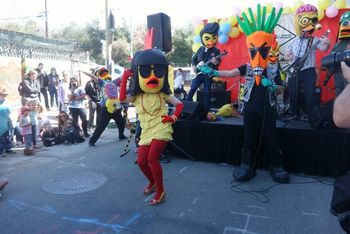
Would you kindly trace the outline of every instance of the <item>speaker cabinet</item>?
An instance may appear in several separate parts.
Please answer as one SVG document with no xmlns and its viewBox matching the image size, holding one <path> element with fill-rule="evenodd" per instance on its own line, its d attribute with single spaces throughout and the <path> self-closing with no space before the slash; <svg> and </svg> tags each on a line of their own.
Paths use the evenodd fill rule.
<svg viewBox="0 0 350 234">
<path fill-rule="evenodd" d="M 205 108 L 202 103 L 196 102 L 186 101 L 182 101 L 184 105 L 181 116 L 182 119 L 192 120 L 199 121 L 203 120 L 206 118 L 207 112 Z"/>
<path fill-rule="evenodd" d="M 163 13 L 156 13 L 158 14 L 148 15 L 147 17 L 147 21 L 148 29 L 153 28 L 154 32 L 153 37 L 153 41 L 152 45 L 153 49 L 155 47 L 165 52 L 168 52 L 172 50 L 172 45 L 171 28 L 170 17 L 167 15 Z"/>
<path fill-rule="evenodd" d="M 310 124 L 312 128 L 317 129 L 324 129 L 335 128 L 335 125 L 333 119 L 333 112 L 334 100 L 333 100 L 321 106 L 317 106 L 313 108 L 313 110 L 309 113 L 308 118 Z"/>
<path fill-rule="evenodd" d="M 211 92 L 210 105 L 211 108 L 220 108 L 224 105 L 230 103 L 231 98 L 230 100 L 231 95 L 230 91 L 223 91 L 219 92 Z M 197 93 L 197 101 L 199 102 L 203 102 L 204 100 L 204 91 L 198 90 Z"/>
</svg>

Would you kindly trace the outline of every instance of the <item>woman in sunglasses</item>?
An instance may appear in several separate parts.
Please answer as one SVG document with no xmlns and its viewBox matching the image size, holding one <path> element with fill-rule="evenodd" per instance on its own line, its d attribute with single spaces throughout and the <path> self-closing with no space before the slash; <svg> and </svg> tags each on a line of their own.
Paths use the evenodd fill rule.
<svg viewBox="0 0 350 234">
<path fill-rule="evenodd" d="M 162 168 L 159 162 L 160 153 L 165 149 L 168 141 L 172 140 L 172 136 L 173 130 L 171 125 L 176 122 L 183 108 L 183 104 L 171 94 L 168 81 L 168 62 L 162 51 L 155 49 L 150 49 L 136 53 L 132 61 L 132 70 L 126 70 L 123 75 L 120 93 L 120 100 L 125 103 L 132 103 L 136 106 L 136 111 L 142 130 L 139 143 L 138 152 L 138 157 L 137 161 L 141 170 L 149 182 L 148 186 L 143 190 L 143 194 L 146 195 L 156 192 L 154 198 L 150 201 L 149 205 L 156 205 L 164 201 L 166 192 L 163 186 L 163 179 Z M 165 103 L 169 103 L 176 107 L 175 111 L 173 115 L 168 115 L 168 109 Z M 126 96 L 126 87 L 128 78 L 132 76 L 131 85 L 128 96 Z"/>
</svg>

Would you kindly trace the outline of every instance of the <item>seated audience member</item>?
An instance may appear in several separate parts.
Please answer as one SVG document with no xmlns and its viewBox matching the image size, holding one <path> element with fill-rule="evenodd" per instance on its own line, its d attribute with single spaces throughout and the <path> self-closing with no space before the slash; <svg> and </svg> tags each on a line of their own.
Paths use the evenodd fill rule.
<svg viewBox="0 0 350 234">
<path fill-rule="evenodd" d="M 342 61 L 341 66 L 344 77 L 348 82 L 348 83 L 345 88 L 336 99 L 334 105 L 333 119 L 337 127 L 344 128 L 350 128 L 350 113 L 349 109 L 350 105 L 350 84 L 349 86 L 350 80 L 350 67 Z"/>
<path fill-rule="evenodd" d="M 81 136 L 79 130 L 75 127 L 74 127 L 72 119 L 67 119 L 65 123 L 62 128 L 62 142 L 64 142 L 66 144 L 71 144 L 84 142 L 85 139 Z"/>
<path fill-rule="evenodd" d="M 48 147 L 54 145 L 56 145 L 60 143 L 60 136 L 58 132 L 58 128 L 54 128 L 50 125 L 52 124 L 46 124 L 42 133 L 42 137 L 43 145 Z"/>
</svg>

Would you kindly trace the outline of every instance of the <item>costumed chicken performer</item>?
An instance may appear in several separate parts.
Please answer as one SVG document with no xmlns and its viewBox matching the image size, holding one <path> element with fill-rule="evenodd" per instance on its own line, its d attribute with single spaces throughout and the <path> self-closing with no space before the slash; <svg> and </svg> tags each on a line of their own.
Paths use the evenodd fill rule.
<svg viewBox="0 0 350 234">
<path fill-rule="evenodd" d="M 337 42 L 334 46 L 332 50 L 332 52 L 341 52 L 346 50 L 350 50 L 350 11 L 343 13 L 341 17 L 340 18 L 339 26 L 339 30 Z M 340 65 L 336 65 L 333 69 L 334 79 L 336 92 L 336 96 L 338 96 L 344 89 L 348 83 L 348 82 L 344 77 Z"/>
<path fill-rule="evenodd" d="M 156 192 L 154 198 L 150 201 L 149 205 L 156 205 L 164 201 L 166 193 L 163 184 L 163 177 L 162 168 L 159 162 L 160 153 L 165 149 L 168 141 L 172 140 L 172 134 L 173 132 L 172 125 L 178 119 L 183 108 L 183 104 L 177 99 L 171 93 L 168 81 L 168 62 L 162 51 L 157 49 L 149 49 L 138 52 L 134 57 L 132 63 L 132 70 L 125 70 L 122 79 L 122 83 L 120 93 L 120 100 L 125 103 L 133 103 L 136 108 L 136 112 L 141 125 L 142 131 L 139 142 L 137 162 L 141 170 L 149 182 L 148 186 L 143 190 L 143 194 L 146 195 Z M 176 107 L 173 115 L 168 115 L 168 109 L 165 103 L 170 103 Z M 126 90 L 127 80 L 132 75 L 131 86 L 128 92 L 128 96 L 126 96 Z"/>
<path fill-rule="evenodd" d="M 226 104 L 220 108 L 216 113 L 212 112 L 208 112 L 207 115 L 207 120 L 211 121 L 215 121 L 219 118 L 217 117 L 237 117 L 241 116 L 239 114 L 233 105 L 234 104 Z"/>
<path fill-rule="evenodd" d="M 304 96 L 306 105 L 305 113 L 308 114 L 312 109 L 315 104 L 314 95 L 317 75 L 315 70 L 316 54 L 317 49 L 323 52 L 329 49 L 330 42 L 326 36 L 318 37 L 314 37 L 313 34 L 315 30 L 319 30 L 321 26 L 318 22 L 318 11 L 316 7 L 310 4 L 306 4 L 299 7 L 295 13 L 294 22 L 295 29 L 297 36 L 289 45 L 285 52 L 284 59 L 292 61 L 291 70 L 293 71 L 288 80 L 288 88 L 290 104 L 290 111 L 296 118 L 300 118 L 301 97 Z M 300 92 L 303 90 L 304 93 Z M 301 87 L 302 84 L 303 89 Z"/>
<path fill-rule="evenodd" d="M 205 73 L 213 73 L 214 76 L 225 77 L 245 76 L 244 97 L 244 113 L 243 117 L 244 131 L 244 144 L 241 153 L 241 165 L 233 170 L 233 174 L 236 181 L 243 182 L 251 180 L 256 174 L 255 164 L 258 151 L 255 147 L 262 141 L 268 151 L 270 167 L 270 173 L 273 180 L 279 183 L 289 183 L 290 178 L 288 173 L 283 168 L 283 157 L 277 141 L 275 132 L 276 126 L 276 90 L 282 90 L 280 77 L 276 69 L 268 66 L 268 58 L 269 52 L 276 39 L 273 31 L 284 9 L 280 9 L 277 15 L 274 7 L 266 20 L 266 7 L 261 8 L 260 3 L 257 7 L 257 18 L 254 18 L 253 12 L 251 8 L 248 9 L 250 17 L 243 13 L 243 21 L 237 16 L 238 23 L 246 35 L 246 44 L 249 50 L 250 60 L 250 64 L 245 64 L 237 68 L 225 71 L 223 70 L 217 71 L 207 67 L 201 67 L 200 70 Z M 260 133 L 259 143 L 257 141 L 257 134 Z"/>
</svg>

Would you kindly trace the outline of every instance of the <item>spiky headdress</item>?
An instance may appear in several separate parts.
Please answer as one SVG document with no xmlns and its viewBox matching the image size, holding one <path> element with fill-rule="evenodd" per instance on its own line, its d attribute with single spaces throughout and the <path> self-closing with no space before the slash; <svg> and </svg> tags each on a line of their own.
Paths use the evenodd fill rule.
<svg viewBox="0 0 350 234">
<path fill-rule="evenodd" d="M 283 8 L 280 8 L 276 16 L 276 9 L 273 7 L 271 12 L 269 16 L 266 21 L 266 11 L 267 9 L 265 5 L 261 10 L 261 6 L 259 3 L 257 6 L 257 17 L 255 20 L 252 8 L 248 8 L 249 15 L 250 17 L 250 21 L 248 18 L 246 14 L 247 13 L 242 13 L 243 21 L 237 15 L 237 20 L 244 33 L 248 36 L 257 31 L 263 31 L 267 33 L 272 33 L 283 11 Z"/>
</svg>

